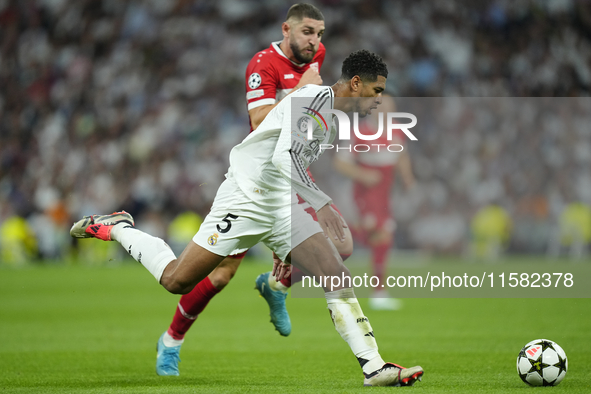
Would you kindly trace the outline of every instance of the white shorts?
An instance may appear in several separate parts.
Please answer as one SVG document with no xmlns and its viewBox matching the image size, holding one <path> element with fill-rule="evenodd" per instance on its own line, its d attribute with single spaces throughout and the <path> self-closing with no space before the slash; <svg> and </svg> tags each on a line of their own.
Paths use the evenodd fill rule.
<svg viewBox="0 0 591 394">
<path fill-rule="evenodd" d="M 213 253 L 224 256 L 232 255 L 244 252 L 258 243 L 262 242 L 275 252 L 280 259 L 284 260 L 292 249 L 313 235 L 322 231 L 320 226 L 296 201 L 289 206 L 278 208 L 269 208 L 256 203 L 244 194 L 237 184 L 232 179 L 226 179 L 218 190 L 210 212 L 205 219 L 193 240 L 197 244 Z"/>
</svg>

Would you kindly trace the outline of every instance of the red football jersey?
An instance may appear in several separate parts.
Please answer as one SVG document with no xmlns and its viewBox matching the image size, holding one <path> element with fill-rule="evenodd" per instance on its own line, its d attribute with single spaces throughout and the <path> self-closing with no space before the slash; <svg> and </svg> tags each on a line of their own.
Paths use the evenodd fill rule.
<svg viewBox="0 0 591 394">
<path fill-rule="evenodd" d="M 367 169 L 381 172 L 381 181 L 377 184 L 369 187 L 358 181 L 353 181 L 353 196 L 362 218 L 371 217 L 374 224 L 377 228 L 384 228 L 384 226 L 393 226 L 393 215 L 390 208 L 391 192 L 395 177 L 394 169 L 399 159 L 401 154 L 388 151 L 387 147 L 393 144 L 404 145 L 405 137 L 403 132 L 399 129 L 393 130 L 392 140 L 387 139 L 385 114 L 383 114 L 383 133 L 378 139 L 370 141 L 363 140 L 355 135 L 353 140 L 359 151 L 350 153 L 344 152 L 343 159 L 353 160 L 359 165 Z M 378 126 L 375 113 L 371 118 L 360 121 L 359 132 L 363 135 L 373 135 L 377 132 Z M 400 147 L 391 147 L 396 152 Z M 365 145 L 364 148 L 358 145 Z M 368 151 L 365 146 L 369 147 Z"/>
<path fill-rule="evenodd" d="M 247 67 L 245 76 L 246 80 L 246 89 L 247 109 L 250 110 L 257 107 L 265 105 L 272 105 L 283 98 L 297 85 L 305 71 L 311 67 L 316 68 L 319 72 L 325 57 L 325 47 L 321 42 L 313 60 L 309 63 L 297 64 L 290 60 L 281 50 L 279 46 L 281 41 L 271 43 L 269 48 L 259 52 L 252 58 Z"/>
<path fill-rule="evenodd" d="M 363 144 L 369 146 L 369 150 L 365 151 L 366 147 L 358 147 L 359 152 L 354 153 L 357 163 L 370 167 L 378 167 L 395 166 L 401 154 L 395 153 L 401 148 L 397 147 L 391 147 L 392 152 L 388 151 L 387 146 L 394 144 L 400 145 L 405 149 L 405 134 L 399 129 L 394 129 L 392 135 L 392 140 L 387 139 L 385 114 L 383 114 L 383 130 L 382 134 L 378 139 L 369 141 L 363 140 L 358 137 L 353 133 L 353 140 L 355 145 Z M 363 135 L 373 135 L 377 132 L 378 126 L 376 123 L 368 120 L 363 120 L 359 122 L 359 132 Z"/>
</svg>

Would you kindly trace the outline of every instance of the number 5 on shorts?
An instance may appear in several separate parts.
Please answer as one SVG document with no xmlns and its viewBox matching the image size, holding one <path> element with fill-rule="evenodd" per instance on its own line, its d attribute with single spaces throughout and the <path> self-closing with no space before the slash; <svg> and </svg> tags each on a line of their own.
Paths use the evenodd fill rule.
<svg viewBox="0 0 591 394">
<path fill-rule="evenodd" d="M 224 228 L 220 227 L 219 223 L 217 226 L 217 230 L 221 233 L 226 233 L 230 231 L 232 224 L 230 220 L 231 219 L 236 219 L 240 216 L 238 216 L 228 213 L 224 219 L 221 220 L 227 224 L 228 225 Z"/>
</svg>

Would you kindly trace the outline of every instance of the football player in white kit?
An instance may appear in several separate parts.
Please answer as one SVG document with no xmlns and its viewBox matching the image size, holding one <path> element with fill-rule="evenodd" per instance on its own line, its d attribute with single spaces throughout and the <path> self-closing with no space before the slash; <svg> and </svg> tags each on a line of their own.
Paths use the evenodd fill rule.
<svg viewBox="0 0 591 394">
<path fill-rule="evenodd" d="M 300 3 L 291 6 L 281 27 L 283 40 L 271 43 L 269 47 L 256 53 L 247 66 L 245 76 L 246 101 L 250 123 L 250 132 L 256 129 L 269 112 L 288 94 L 308 84 L 322 85 L 322 80 L 319 74 L 325 58 L 325 49 L 321 41 L 325 30 L 324 17 L 319 9 L 312 4 Z M 177 303 L 171 323 L 157 341 L 156 374 L 163 376 L 180 376 L 179 364 L 181 347 L 189 330 L 198 319 L 211 300 L 224 289 L 232 279 L 246 254 L 245 252 L 229 255 L 204 279 L 195 286 L 191 292 L 183 295 Z M 255 282 L 255 287 L 268 304 L 271 323 L 282 336 L 288 336 L 291 332 L 291 321 L 286 306 L 286 299 L 289 287 L 301 277 L 301 273 L 295 270 L 293 282 L 291 274 L 277 282 L 269 271 L 259 275 Z M 344 261 L 352 254 L 353 242 L 349 228 L 345 228 L 345 242 L 333 242 Z M 306 211 L 316 220 L 316 211 L 299 196 L 298 202 L 304 205 Z M 338 211 L 334 203 L 332 207 Z"/>
<path fill-rule="evenodd" d="M 212 207 L 196 235 L 178 258 L 163 240 L 135 229 L 132 216 L 123 211 L 108 215 L 96 215 L 85 217 L 72 226 L 71 235 L 78 238 L 97 238 L 102 240 L 119 242 L 132 257 L 145 266 L 164 288 L 175 294 L 187 294 L 227 256 L 247 249 L 262 241 L 281 259 L 275 262 L 273 272 L 278 281 L 288 273 L 292 262 L 307 274 L 316 277 L 351 276 L 335 247 L 326 237 L 334 237 L 344 242 L 343 220 L 331 206 L 332 200 L 315 185 L 305 170 L 322 152 L 317 145 L 332 142 L 335 133 L 331 118 L 327 116 L 326 128 L 314 126 L 313 138 L 309 139 L 297 126 L 298 119 L 292 116 L 292 100 L 307 99 L 307 109 L 313 112 L 335 109 L 345 112 L 357 112 L 362 118 L 380 103 L 388 72 L 385 64 L 379 56 L 364 50 L 351 53 L 343 63 L 341 78 L 332 86 L 306 85 L 282 100 L 265 118 L 257 129 L 231 151 L 227 178 L 219 188 Z M 380 355 L 369 320 L 364 315 L 351 287 L 324 288 L 328 307 L 336 330 L 349 345 L 361 366 L 366 386 L 407 386 L 412 385 L 424 375 L 421 367 L 404 368 L 399 365 L 385 362 Z M 297 202 L 296 192 L 316 210 L 318 221 L 314 221 Z"/>
</svg>

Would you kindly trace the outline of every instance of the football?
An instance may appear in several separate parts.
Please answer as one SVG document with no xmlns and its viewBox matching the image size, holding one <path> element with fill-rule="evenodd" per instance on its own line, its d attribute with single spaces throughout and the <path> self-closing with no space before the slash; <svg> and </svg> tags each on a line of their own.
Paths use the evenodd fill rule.
<svg viewBox="0 0 591 394">
<path fill-rule="evenodd" d="M 533 386 L 557 386 L 564 378 L 568 368 L 568 364 L 567 357 L 563 349 L 556 342 L 546 339 L 537 339 L 526 344 L 521 350 L 517 358 L 517 370 L 520 377 L 526 384 Z"/>
</svg>

